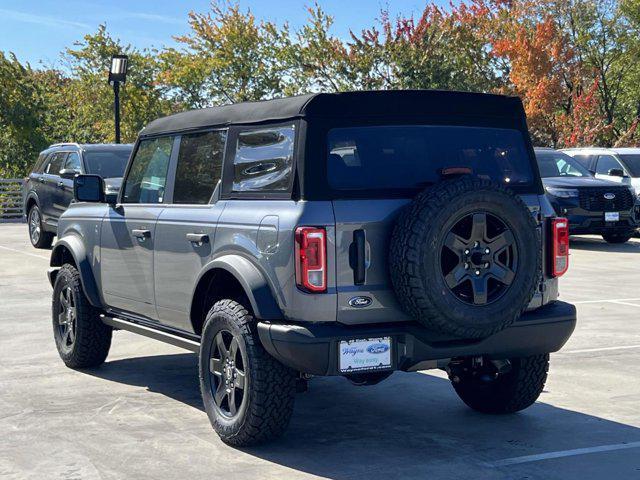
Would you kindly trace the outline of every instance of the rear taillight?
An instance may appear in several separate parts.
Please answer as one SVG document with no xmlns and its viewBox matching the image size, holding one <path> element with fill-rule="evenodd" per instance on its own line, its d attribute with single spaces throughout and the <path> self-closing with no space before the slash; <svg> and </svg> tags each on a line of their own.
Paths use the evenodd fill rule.
<svg viewBox="0 0 640 480">
<path fill-rule="evenodd" d="M 326 291 L 327 266 L 326 251 L 326 232 L 324 228 L 306 227 L 298 227 L 295 233 L 296 282 L 299 287 L 310 292 L 322 292 Z"/>
<path fill-rule="evenodd" d="M 556 218 L 552 220 L 552 275 L 558 277 L 562 275 L 567 271 L 569 264 L 569 226 L 567 218 Z"/>
</svg>

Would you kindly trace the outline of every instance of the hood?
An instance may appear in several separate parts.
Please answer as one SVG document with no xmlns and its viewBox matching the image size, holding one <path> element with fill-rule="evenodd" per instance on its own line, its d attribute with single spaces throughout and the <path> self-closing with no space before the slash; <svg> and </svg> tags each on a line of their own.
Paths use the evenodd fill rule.
<svg viewBox="0 0 640 480">
<path fill-rule="evenodd" d="M 568 188 L 591 187 L 616 187 L 625 186 L 618 183 L 593 177 L 549 177 L 547 178 L 542 178 L 543 185 L 546 187 L 564 187 Z"/>
</svg>

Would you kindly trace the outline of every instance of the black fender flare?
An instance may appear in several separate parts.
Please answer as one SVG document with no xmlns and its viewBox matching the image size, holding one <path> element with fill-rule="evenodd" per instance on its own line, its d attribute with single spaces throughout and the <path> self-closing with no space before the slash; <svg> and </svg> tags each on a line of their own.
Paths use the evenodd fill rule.
<svg viewBox="0 0 640 480">
<path fill-rule="evenodd" d="M 50 267 L 61 267 L 64 263 L 65 256 L 63 252 L 68 251 L 73 258 L 76 267 L 79 271 L 83 290 L 91 305 L 98 308 L 102 308 L 103 304 L 95 280 L 92 268 L 86 253 L 86 249 L 82 240 L 79 236 L 71 234 L 65 236 L 57 241 L 51 253 Z M 49 278 L 52 285 L 54 284 L 57 271 L 49 271 Z"/>
<path fill-rule="evenodd" d="M 195 283 L 191 299 L 191 306 L 190 311 L 193 311 L 195 294 L 203 278 L 210 272 L 215 269 L 220 269 L 224 270 L 230 274 L 236 279 L 243 289 L 252 307 L 255 317 L 264 320 L 274 320 L 283 318 L 282 312 L 275 298 L 267 280 L 263 274 L 252 262 L 241 256 L 234 254 L 225 254 L 207 263 L 200 273 Z"/>
</svg>

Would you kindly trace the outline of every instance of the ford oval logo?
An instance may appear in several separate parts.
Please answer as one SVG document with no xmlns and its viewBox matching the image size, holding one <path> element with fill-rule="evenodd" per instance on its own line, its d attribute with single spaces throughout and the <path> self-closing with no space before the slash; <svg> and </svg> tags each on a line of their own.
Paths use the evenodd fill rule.
<svg viewBox="0 0 640 480">
<path fill-rule="evenodd" d="M 358 296 L 350 299 L 348 303 L 351 307 L 358 308 L 362 308 L 370 306 L 372 304 L 372 300 L 370 297 L 364 296 Z"/>
<path fill-rule="evenodd" d="M 603 195 L 605 199 L 610 200 L 612 200 L 616 198 L 616 195 L 613 193 L 606 193 Z"/>
<path fill-rule="evenodd" d="M 385 353 L 388 349 L 389 351 L 389 346 L 385 344 L 381 343 L 376 343 L 378 344 L 373 344 L 367 347 L 367 351 L 372 354 L 380 354 Z"/>
</svg>

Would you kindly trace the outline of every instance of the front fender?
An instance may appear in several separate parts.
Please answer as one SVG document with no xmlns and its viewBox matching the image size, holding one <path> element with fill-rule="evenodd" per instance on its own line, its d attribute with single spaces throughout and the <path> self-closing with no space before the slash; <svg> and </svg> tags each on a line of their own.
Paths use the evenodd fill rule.
<svg viewBox="0 0 640 480">
<path fill-rule="evenodd" d="M 196 282 L 196 288 L 200 284 L 200 280 L 209 272 L 215 269 L 221 269 L 227 271 L 239 282 L 248 298 L 255 316 L 260 319 L 267 320 L 283 319 L 283 315 L 276 301 L 269 285 L 265 277 L 262 273 L 255 265 L 245 258 L 238 255 L 231 254 L 227 254 L 214 259 L 203 268 Z M 194 296 L 192 295 L 192 303 Z"/>
<path fill-rule="evenodd" d="M 51 254 L 50 267 L 60 267 L 65 263 L 68 258 L 67 254 L 70 254 L 80 274 L 81 284 L 86 297 L 94 307 L 102 308 L 103 306 L 90 262 L 87 256 L 86 249 L 82 240 L 78 235 L 70 234 L 59 239 L 56 243 Z M 54 282 L 56 275 L 51 272 L 49 274 L 50 281 Z"/>
</svg>

